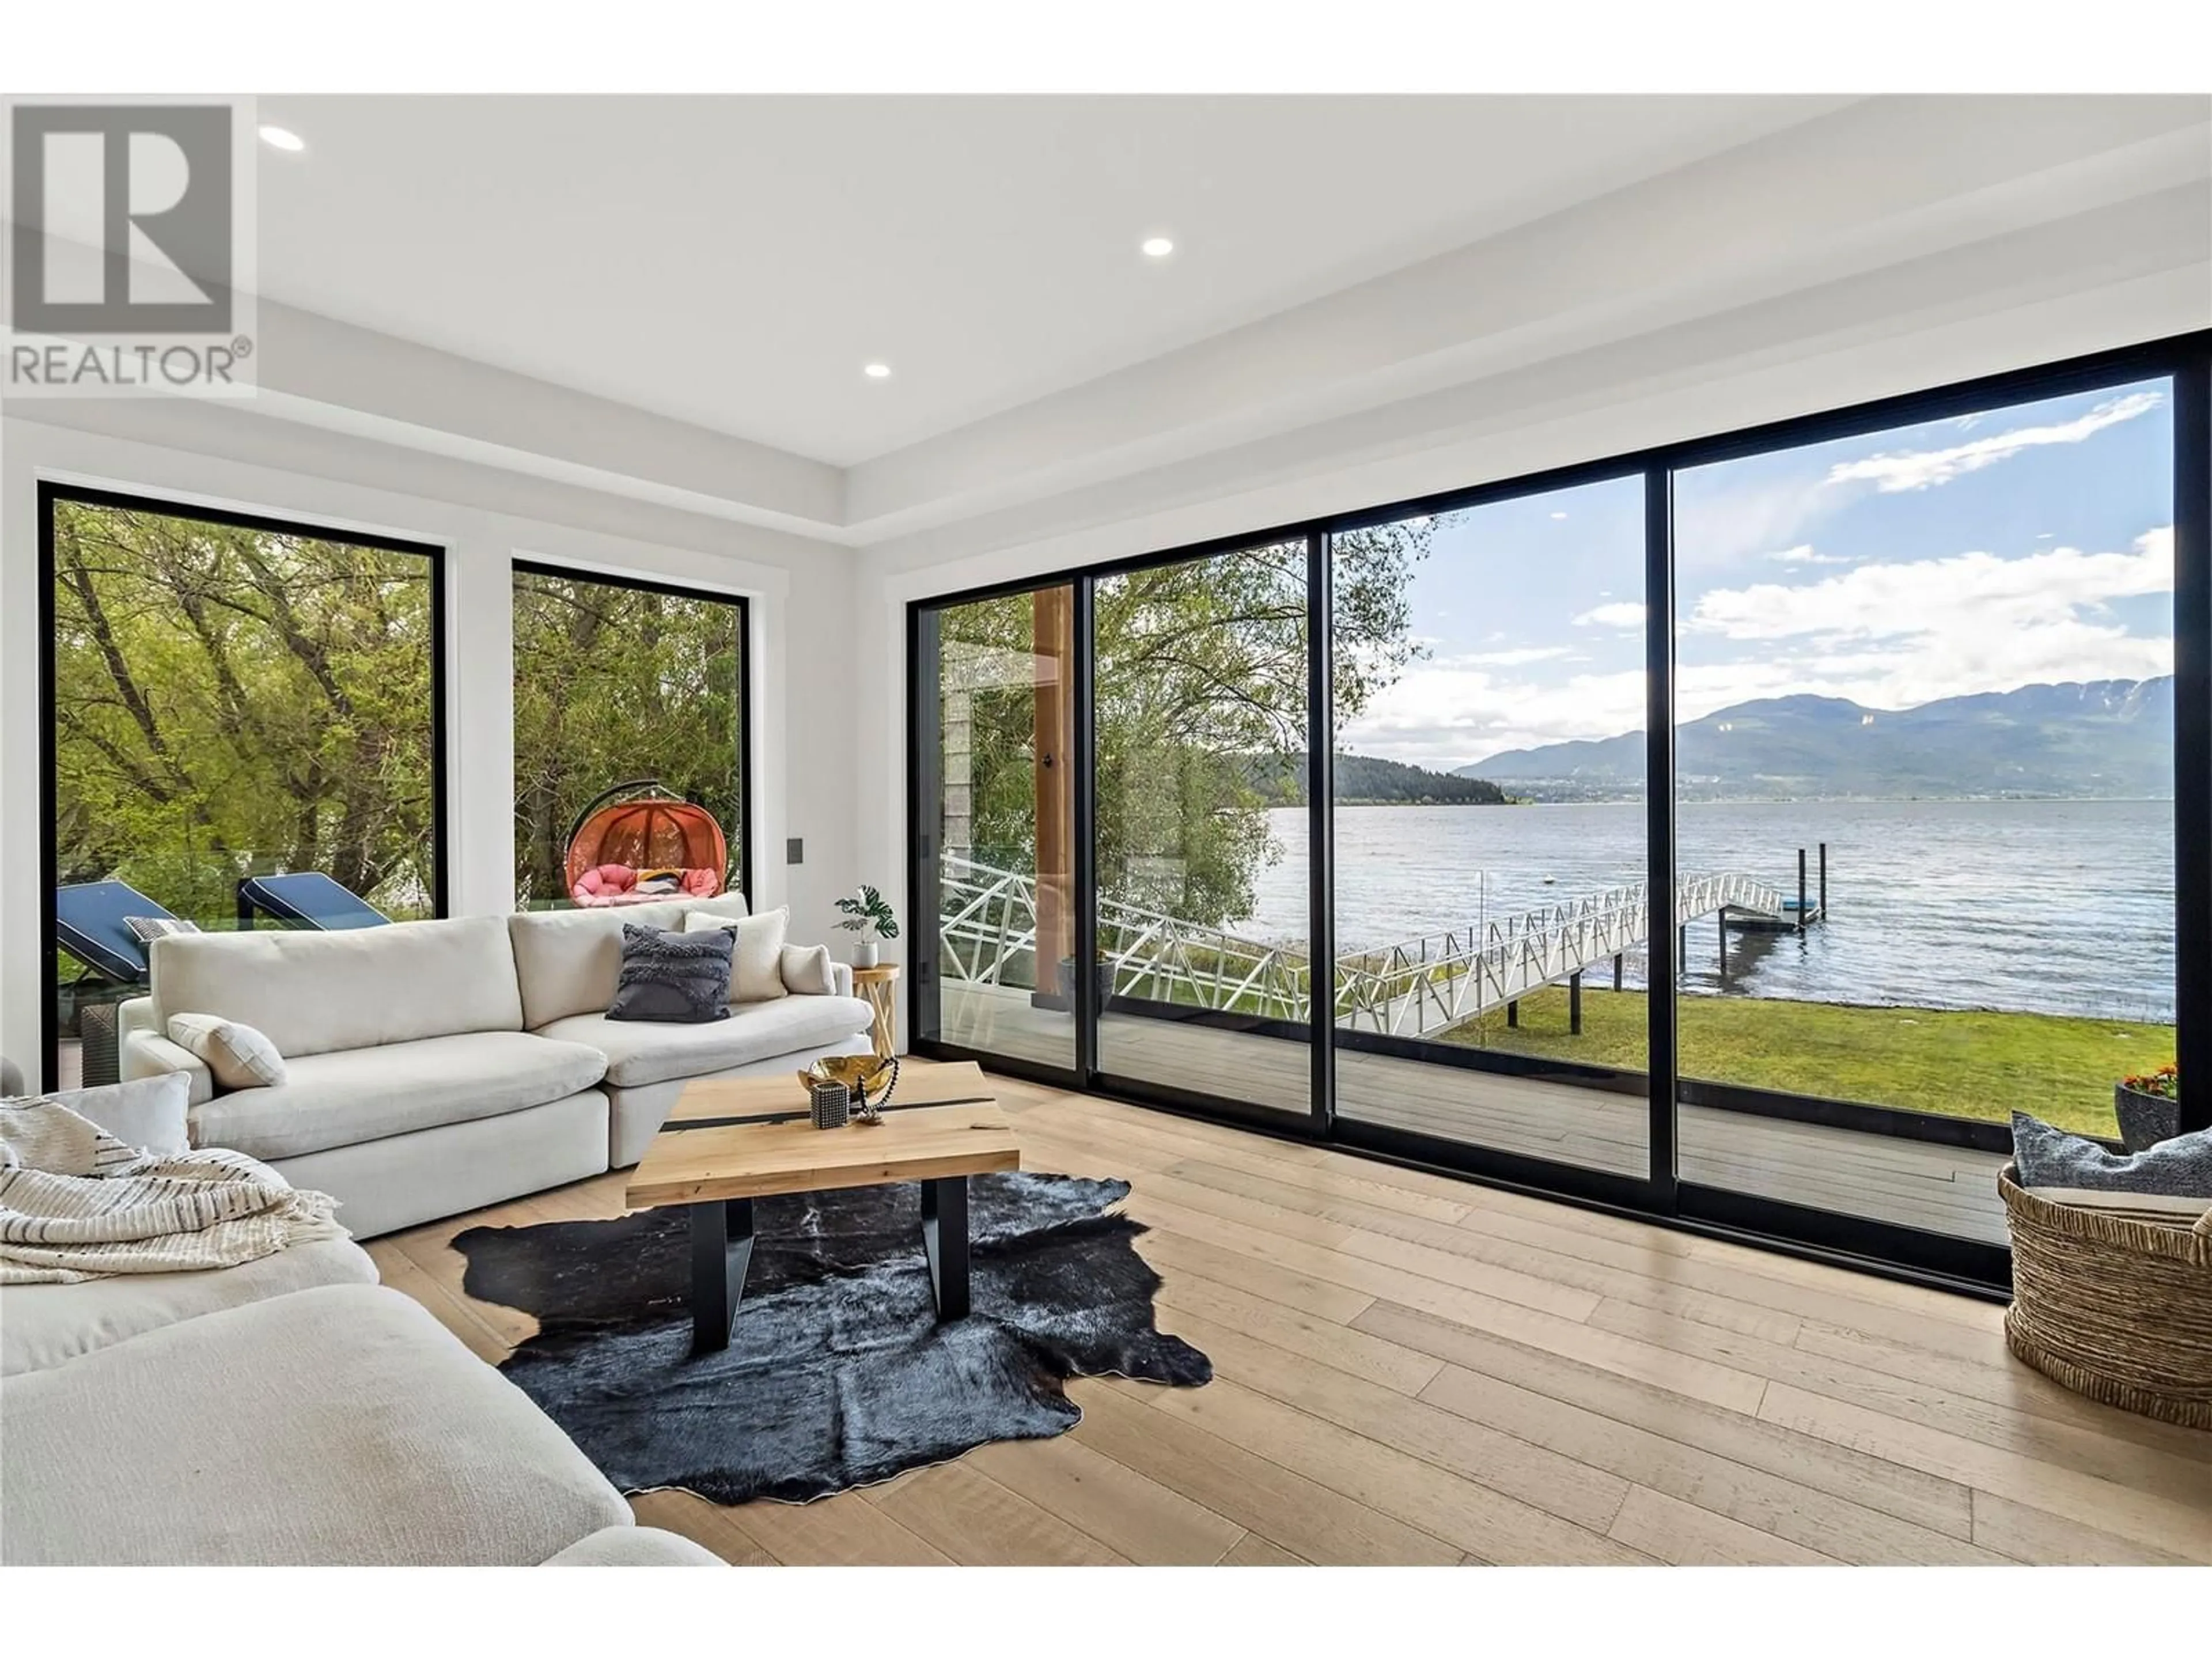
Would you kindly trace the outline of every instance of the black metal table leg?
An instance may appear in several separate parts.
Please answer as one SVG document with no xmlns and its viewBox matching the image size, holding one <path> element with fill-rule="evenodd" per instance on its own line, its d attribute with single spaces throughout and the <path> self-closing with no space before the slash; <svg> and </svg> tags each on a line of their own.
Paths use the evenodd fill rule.
<svg viewBox="0 0 2212 1659">
<path fill-rule="evenodd" d="M 753 1206 L 750 1199 L 699 1203 L 690 1206 L 694 1354 L 726 1349 L 753 1248 Z"/>
<path fill-rule="evenodd" d="M 939 1322 L 963 1318 L 970 1313 L 968 1182 L 964 1176 L 921 1182 L 922 1232 Z"/>
</svg>

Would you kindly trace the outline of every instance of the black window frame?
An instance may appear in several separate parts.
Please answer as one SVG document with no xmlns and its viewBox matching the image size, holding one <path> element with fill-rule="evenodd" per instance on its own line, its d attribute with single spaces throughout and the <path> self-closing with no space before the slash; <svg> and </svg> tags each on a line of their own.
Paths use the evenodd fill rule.
<svg viewBox="0 0 2212 1659">
<path fill-rule="evenodd" d="M 1316 946 L 1328 940 L 1334 914 L 1333 817 L 1318 780 L 1334 760 L 1328 687 L 1329 538 L 1333 534 L 1641 474 L 1645 483 L 1647 849 L 1651 892 L 1671 891 L 1674 872 L 1674 476 L 1689 468 L 2151 379 L 2168 379 L 2173 392 L 2175 966 L 2177 1057 L 2183 1073 L 2212 1079 L 2212 329 L 1961 380 L 1401 501 L 915 599 L 907 605 L 907 807 L 916 972 L 908 980 L 909 1018 L 934 967 L 934 929 L 924 916 L 926 705 L 918 697 L 926 615 L 948 606 L 1073 582 L 1079 617 L 1087 617 L 1096 580 L 1146 568 L 1302 538 L 1309 544 L 1309 754 L 1315 767 L 1310 894 Z M 1313 998 L 1315 1091 L 1309 1118 L 1181 1089 L 1101 1077 L 1096 1066 L 1095 1012 L 1079 996 L 1076 1067 L 1040 1066 L 928 1039 L 914 1044 L 923 1055 L 976 1060 L 1013 1075 L 1535 1194 L 1690 1231 L 1978 1296 L 2009 1295 L 2010 1255 L 2003 1247 L 1680 1180 L 1676 1167 L 1679 1106 L 1690 1103 L 1994 1151 L 2010 1146 L 2002 1126 L 1680 1078 L 1673 996 L 1650 998 L 1650 1169 L 1643 1180 L 1427 1137 L 1337 1116 L 1333 1055 L 1338 1047 L 1388 1049 L 1389 1041 L 1335 1030 L 1330 997 Z M 1092 647 L 1085 628 L 1077 634 L 1078 827 L 1096 823 L 1088 760 Z M 1078 842 L 1079 922 L 1096 902 L 1096 854 L 1085 833 Z M 1673 982 L 1674 930 L 1656 928 L 1650 944 L 1653 983 Z M 2184 1129 L 2212 1127 L 2212 1089 L 2184 1096 Z M 1443 1062 L 1506 1071 L 1528 1063 L 1465 1050 Z"/>
<path fill-rule="evenodd" d="M 432 833 L 434 854 L 431 914 L 440 919 L 450 915 L 451 857 L 447 663 L 447 550 L 444 546 L 301 519 L 213 507 L 160 495 L 44 479 L 38 482 L 39 583 L 38 731 L 40 802 L 40 1087 L 57 1087 L 60 1037 L 55 986 L 60 957 L 55 876 L 58 859 L 56 651 L 56 504 L 64 502 L 150 514 L 225 526 L 420 556 L 427 560 L 430 578 Z"/>
<path fill-rule="evenodd" d="M 717 592 L 659 579 L 643 578 L 550 560 L 514 557 L 509 560 L 509 605 L 512 616 L 514 575 L 532 574 L 567 580 L 584 580 L 626 590 L 734 607 L 738 614 L 738 661 L 737 665 L 738 708 L 736 740 L 738 790 L 738 812 L 734 841 L 742 884 L 738 890 L 751 907 L 757 873 L 755 860 L 753 748 L 751 732 L 755 714 L 750 674 L 754 651 L 750 601 L 744 594 Z M 510 780 L 508 808 L 511 821 L 514 802 Z"/>
</svg>

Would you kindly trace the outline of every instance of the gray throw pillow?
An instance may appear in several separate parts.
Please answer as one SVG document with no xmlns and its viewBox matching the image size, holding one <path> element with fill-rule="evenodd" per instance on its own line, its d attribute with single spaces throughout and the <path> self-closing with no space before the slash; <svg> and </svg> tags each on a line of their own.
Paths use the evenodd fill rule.
<svg viewBox="0 0 2212 1659">
<path fill-rule="evenodd" d="M 2142 1152 L 2118 1156 L 2094 1142 L 2059 1129 L 2017 1110 L 2012 1115 L 2015 1158 L 2021 1185 L 2053 1201 L 2191 1215 L 2202 1214 L 2212 1202 L 2212 1131 L 2200 1131 L 2172 1138 Z"/>
<path fill-rule="evenodd" d="M 616 997 L 605 1013 L 608 1019 L 664 1023 L 702 1023 L 727 1018 L 734 936 L 722 928 L 689 933 L 625 922 L 622 959 Z"/>
</svg>

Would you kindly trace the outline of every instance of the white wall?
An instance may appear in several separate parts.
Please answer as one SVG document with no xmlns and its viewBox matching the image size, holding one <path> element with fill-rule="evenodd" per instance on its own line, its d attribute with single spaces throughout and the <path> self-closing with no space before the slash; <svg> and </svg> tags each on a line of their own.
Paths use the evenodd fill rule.
<svg viewBox="0 0 2212 1659">
<path fill-rule="evenodd" d="M 40 768 L 37 484 L 46 480 L 109 487 L 432 543 L 446 549 L 447 635 L 445 644 L 451 909 L 456 914 L 497 914 L 513 905 L 511 559 L 521 557 L 684 583 L 750 600 L 755 905 L 792 904 L 795 939 L 829 939 L 834 897 L 855 885 L 856 774 L 848 763 L 854 720 L 848 643 L 853 553 L 840 547 L 222 409 L 163 401 L 15 406 L 0 425 L 0 1048 L 29 1069 L 39 1057 L 42 983 L 39 949 Z M 804 866 L 786 866 L 785 837 L 805 839 Z"/>
</svg>

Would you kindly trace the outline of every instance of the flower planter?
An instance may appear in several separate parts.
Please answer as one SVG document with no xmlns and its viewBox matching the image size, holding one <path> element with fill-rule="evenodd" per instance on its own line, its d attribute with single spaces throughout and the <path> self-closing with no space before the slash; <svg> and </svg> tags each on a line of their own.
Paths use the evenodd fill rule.
<svg viewBox="0 0 2212 1659">
<path fill-rule="evenodd" d="M 2115 1085 L 2115 1112 L 2123 1144 L 2130 1153 L 2141 1152 L 2179 1133 L 2179 1099 L 2130 1088 L 2126 1084 Z"/>
</svg>

